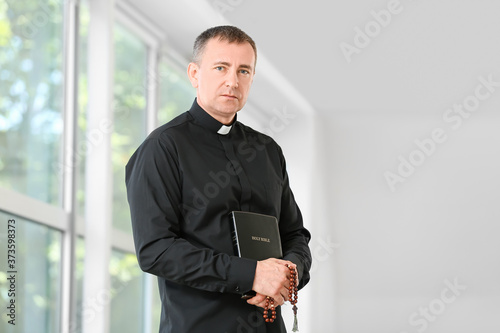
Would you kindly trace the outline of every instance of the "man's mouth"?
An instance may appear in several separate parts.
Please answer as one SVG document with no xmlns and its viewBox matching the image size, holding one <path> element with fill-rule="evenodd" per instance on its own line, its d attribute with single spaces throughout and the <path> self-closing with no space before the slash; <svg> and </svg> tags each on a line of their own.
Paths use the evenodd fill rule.
<svg viewBox="0 0 500 333">
<path fill-rule="evenodd" d="M 234 95 L 228 94 L 224 94 L 221 96 L 231 99 L 239 99 Z"/>
</svg>

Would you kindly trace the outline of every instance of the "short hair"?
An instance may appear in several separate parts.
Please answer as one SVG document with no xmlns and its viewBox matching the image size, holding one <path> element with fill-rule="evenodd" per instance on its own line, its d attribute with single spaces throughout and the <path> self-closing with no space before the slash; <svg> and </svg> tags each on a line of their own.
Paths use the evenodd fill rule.
<svg viewBox="0 0 500 333">
<path fill-rule="evenodd" d="M 252 38 L 240 29 L 234 26 L 225 25 L 223 26 L 218 26 L 210 28 L 201 33 L 196 39 L 194 43 L 193 49 L 192 62 L 199 64 L 203 53 L 207 43 L 210 40 L 218 37 L 219 41 L 226 41 L 229 43 L 234 43 L 241 44 L 247 42 L 249 43 L 254 51 L 255 57 L 255 63 L 257 59 L 257 50 L 256 45 Z"/>
</svg>

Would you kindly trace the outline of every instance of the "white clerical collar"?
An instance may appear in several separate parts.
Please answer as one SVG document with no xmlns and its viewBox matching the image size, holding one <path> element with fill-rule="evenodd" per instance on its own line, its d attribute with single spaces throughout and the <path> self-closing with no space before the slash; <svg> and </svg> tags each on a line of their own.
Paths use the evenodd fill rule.
<svg viewBox="0 0 500 333">
<path fill-rule="evenodd" d="M 230 131 L 232 127 L 232 125 L 228 126 L 224 125 L 222 125 L 220 129 L 219 129 L 217 133 L 223 135 L 227 135 Z"/>
</svg>

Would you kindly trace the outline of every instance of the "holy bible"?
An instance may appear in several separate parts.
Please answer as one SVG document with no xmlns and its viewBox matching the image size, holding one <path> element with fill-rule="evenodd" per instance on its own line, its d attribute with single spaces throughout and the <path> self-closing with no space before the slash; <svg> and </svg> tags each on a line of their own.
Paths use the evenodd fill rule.
<svg viewBox="0 0 500 333">
<path fill-rule="evenodd" d="M 234 249 L 237 256 L 257 260 L 264 260 L 270 258 L 276 258 L 280 259 L 283 257 L 278 225 L 276 217 L 268 215 L 242 211 L 232 211 L 230 214 Z M 243 299 L 248 299 L 256 295 L 254 291 L 247 291 L 242 296 Z"/>
<path fill-rule="evenodd" d="M 276 258 L 281 259 L 283 258 L 281 242 L 277 218 L 273 216 L 241 211 L 232 211 L 230 214 L 232 224 L 233 238 L 233 244 L 235 248 L 235 254 L 241 257 L 258 260 L 264 260 L 270 258 Z M 298 332 L 297 317 L 297 309 L 296 305 L 297 299 L 297 289 L 295 289 L 295 294 L 294 301 L 292 301 L 292 294 L 290 294 L 290 301 L 293 305 L 294 321 L 292 332 Z M 242 295 L 242 299 L 249 299 L 257 294 L 253 291 L 248 291 Z M 267 306 L 264 312 L 264 318 L 267 318 Z M 292 288 L 297 285 L 292 284 Z M 271 318 L 270 322 L 274 322 Z"/>
<path fill-rule="evenodd" d="M 273 216 L 249 212 L 239 211 L 232 211 L 230 214 L 232 223 L 233 237 L 233 243 L 236 255 L 246 258 L 258 260 L 264 260 L 270 258 L 276 258 L 280 259 L 283 257 L 280 237 L 277 218 Z"/>
</svg>

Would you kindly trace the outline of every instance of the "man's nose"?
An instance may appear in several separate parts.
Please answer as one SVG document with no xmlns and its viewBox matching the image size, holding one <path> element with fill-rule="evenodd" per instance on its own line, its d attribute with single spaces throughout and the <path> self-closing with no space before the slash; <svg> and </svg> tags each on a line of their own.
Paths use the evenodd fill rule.
<svg viewBox="0 0 500 333">
<path fill-rule="evenodd" d="M 230 70 L 227 72 L 226 79 L 226 86 L 234 88 L 237 88 L 239 84 L 238 74 L 237 71 Z"/>
</svg>

